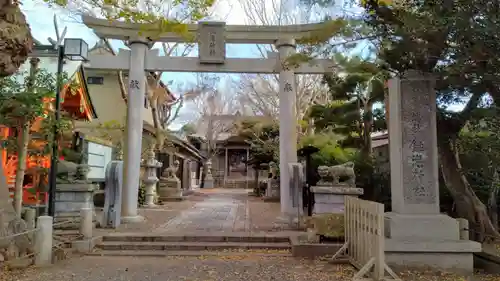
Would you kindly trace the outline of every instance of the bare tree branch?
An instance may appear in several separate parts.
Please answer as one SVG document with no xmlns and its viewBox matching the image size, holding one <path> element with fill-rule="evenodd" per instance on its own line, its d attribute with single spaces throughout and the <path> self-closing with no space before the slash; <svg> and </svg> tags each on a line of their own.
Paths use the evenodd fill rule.
<svg viewBox="0 0 500 281">
<path fill-rule="evenodd" d="M 242 74 L 234 83 L 238 91 L 239 100 L 242 107 L 258 115 L 268 116 L 277 119 L 279 108 L 279 77 L 277 74 L 271 75 L 254 75 Z M 320 15 L 310 7 L 301 6 L 291 10 L 283 7 L 280 0 L 240 0 L 249 24 L 266 25 L 276 25 L 314 22 L 319 20 Z M 329 98 L 328 89 L 321 84 L 321 75 L 296 75 L 297 120 L 302 120 L 311 104 L 326 102 Z M 268 46 L 258 45 L 257 48 L 262 57 L 266 57 L 268 52 L 276 52 L 275 46 Z"/>
</svg>

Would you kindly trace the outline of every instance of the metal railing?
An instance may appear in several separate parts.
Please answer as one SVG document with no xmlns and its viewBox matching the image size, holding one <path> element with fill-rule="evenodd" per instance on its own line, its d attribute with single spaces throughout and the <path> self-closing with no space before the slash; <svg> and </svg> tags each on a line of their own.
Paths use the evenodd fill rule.
<svg viewBox="0 0 500 281">
<path fill-rule="evenodd" d="M 385 246 L 384 223 L 384 205 L 379 203 L 360 199 L 353 197 L 345 196 L 345 211 L 344 215 L 345 233 L 345 243 L 331 259 L 335 259 L 347 256 L 351 264 L 358 269 L 352 280 L 367 280 L 363 277 L 368 276 L 373 280 L 392 280 L 386 276 L 386 272 L 394 280 L 400 280 L 397 276 L 388 266 L 385 261 Z"/>
</svg>

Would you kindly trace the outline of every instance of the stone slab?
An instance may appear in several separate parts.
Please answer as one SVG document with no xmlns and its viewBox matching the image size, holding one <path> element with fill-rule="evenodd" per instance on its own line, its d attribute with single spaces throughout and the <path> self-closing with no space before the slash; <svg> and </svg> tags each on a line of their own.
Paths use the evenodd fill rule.
<svg viewBox="0 0 500 281">
<path fill-rule="evenodd" d="M 315 193 L 334 194 L 357 195 L 362 195 L 364 192 L 362 188 L 348 187 L 350 186 L 343 185 L 339 185 L 337 186 L 312 186 L 311 188 L 311 192 Z"/>
<path fill-rule="evenodd" d="M 203 188 L 214 188 L 214 181 L 212 180 L 205 180 L 204 183 Z"/>
<path fill-rule="evenodd" d="M 139 215 L 135 216 L 123 216 L 121 217 L 121 221 L 124 223 L 136 223 L 145 221 L 145 218 Z"/>
<path fill-rule="evenodd" d="M 322 244 L 318 243 L 308 243 L 302 242 L 298 236 L 291 236 L 290 239 L 292 256 L 296 257 L 307 258 L 315 258 L 327 256 L 332 256 L 341 248 L 343 244 L 341 243 Z M 339 262 L 347 264 L 349 263 L 348 259 L 343 259 Z"/>
<path fill-rule="evenodd" d="M 241 251 L 235 252 L 227 252 L 215 251 L 211 252 L 206 250 L 200 251 L 160 251 L 132 250 L 128 251 L 124 250 L 119 251 L 113 250 L 101 250 L 93 252 L 87 253 L 84 255 L 91 256 L 133 257 L 167 257 L 171 256 L 176 257 L 182 256 L 189 257 L 212 256 L 218 256 L 216 257 L 225 256 L 229 257 L 234 256 L 241 257 L 241 255 L 246 253 Z M 252 251 L 247 252 L 253 257 L 288 257 L 293 256 L 289 253 L 283 252 L 260 253 Z"/>
<path fill-rule="evenodd" d="M 57 183 L 56 189 L 56 193 L 59 192 L 91 192 L 96 189 L 96 185 L 89 183 Z"/>
<path fill-rule="evenodd" d="M 74 212 L 72 211 L 78 212 L 83 208 L 92 208 L 92 207 L 89 202 L 57 202 L 56 200 L 55 205 L 55 212 L 56 214 L 60 212 Z"/>
<path fill-rule="evenodd" d="M 72 242 L 72 248 L 78 253 L 89 253 L 93 251 L 96 245 L 102 242 L 102 237 L 100 236 L 98 237 L 93 237 L 88 239 L 82 240 L 77 240 Z"/>
<path fill-rule="evenodd" d="M 315 193 L 314 196 L 315 201 L 313 211 L 313 213 L 317 214 L 334 213 L 344 213 L 345 208 L 344 199 L 345 195 L 334 194 L 320 193 Z"/>
<path fill-rule="evenodd" d="M 386 245 L 385 249 L 386 257 L 386 262 L 390 265 L 416 267 L 429 267 L 450 270 L 455 272 L 472 273 L 474 269 L 473 262 L 474 252 L 481 252 L 481 245 L 477 242 L 465 240 L 452 240 L 418 241 L 412 241 L 396 239 L 386 239 Z"/>
<path fill-rule="evenodd" d="M 183 197 L 169 197 L 165 198 L 161 198 L 159 199 L 163 202 L 177 202 L 185 200 L 185 198 Z"/>
<path fill-rule="evenodd" d="M 60 191 L 56 192 L 56 201 L 89 201 L 89 194 L 92 194 L 92 191 L 86 190 L 82 191 L 78 190 L 73 190 L 71 191 L 63 191 L 65 192 Z"/>
<path fill-rule="evenodd" d="M 264 197 L 263 201 L 266 202 L 280 202 L 280 197 Z"/>
<path fill-rule="evenodd" d="M 104 241 L 96 246 L 99 248 L 105 250 L 182 250 L 190 251 L 213 250 L 240 249 L 255 249 L 278 250 L 289 250 L 291 245 L 287 242 L 264 243 L 254 242 L 142 242 Z"/>
<path fill-rule="evenodd" d="M 334 213 L 343 213 L 345 208 L 344 200 L 345 202 L 345 196 L 357 196 L 363 194 L 363 189 L 359 188 L 351 187 L 344 185 L 336 185 L 334 186 L 315 186 L 311 187 L 311 191 L 313 192 L 315 201 L 314 206 L 313 213 L 317 214 Z"/>
<path fill-rule="evenodd" d="M 408 215 L 389 212 L 385 214 L 385 234 L 387 238 L 405 239 L 409 241 L 426 241 L 459 240 L 460 236 L 459 225 L 457 220 L 443 214 L 429 215 Z"/>
</svg>

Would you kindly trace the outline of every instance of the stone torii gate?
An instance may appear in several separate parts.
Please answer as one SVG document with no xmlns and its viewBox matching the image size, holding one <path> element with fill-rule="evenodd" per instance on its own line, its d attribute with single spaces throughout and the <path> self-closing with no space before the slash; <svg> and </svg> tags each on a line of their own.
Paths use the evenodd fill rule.
<svg viewBox="0 0 500 281">
<path fill-rule="evenodd" d="M 227 25 L 223 22 L 204 22 L 188 25 L 188 36 L 171 33 L 161 33 L 157 30 L 146 30 L 138 24 L 117 22 L 111 23 L 107 20 L 84 16 L 82 21 L 101 38 L 119 39 L 127 41 L 131 50 L 121 49 L 117 56 L 107 55 L 90 55 L 89 62 L 86 67 L 92 69 L 129 71 L 127 126 L 125 175 L 122 199 L 122 218 L 125 223 L 142 220 L 137 211 L 137 198 L 139 183 L 143 121 L 141 116 L 145 92 L 145 71 L 243 73 L 279 73 L 279 130 L 281 212 L 285 215 L 296 215 L 298 210 L 291 206 L 292 202 L 289 185 L 288 164 L 297 162 L 296 101 L 296 85 L 295 74 L 322 74 L 332 71 L 334 66 L 331 60 L 313 60 L 294 68 L 284 67 L 286 58 L 296 52 L 296 40 L 310 37 L 323 28 L 321 24 L 274 26 Z M 199 57 L 173 57 L 159 56 L 158 50 L 150 50 L 154 42 L 189 42 L 187 37 L 195 38 L 199 46 Z M 267 58 L 226 58 L 225 43 L 242 44 L 274 44 L 279 51 L 269 53 Z"/>
</svg>

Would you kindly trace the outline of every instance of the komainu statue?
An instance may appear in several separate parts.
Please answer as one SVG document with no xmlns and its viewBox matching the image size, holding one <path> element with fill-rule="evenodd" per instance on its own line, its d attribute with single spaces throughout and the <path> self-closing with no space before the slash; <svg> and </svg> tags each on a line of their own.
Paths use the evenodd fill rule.
<svg viewBox="0 0 500 281">
<path fill-rule="evenodd" d="M 78 164 L 71 162 L 63 160 L 59 160 L 57 164 L 57 183 L 72 183 L 74 182 L 78 175 Z"/>
<path fill-rule="evenodd" d="M 339 184 L 340 178 L 348 178 L 343 182 L 350 186 L 355 186 L 355 179 L 354 162 L 347 162 L 346 163 L 334 166 L 318 166 L 318 173 L 321 179 L 318 185 L 335 185 Z"/>
</svg>

